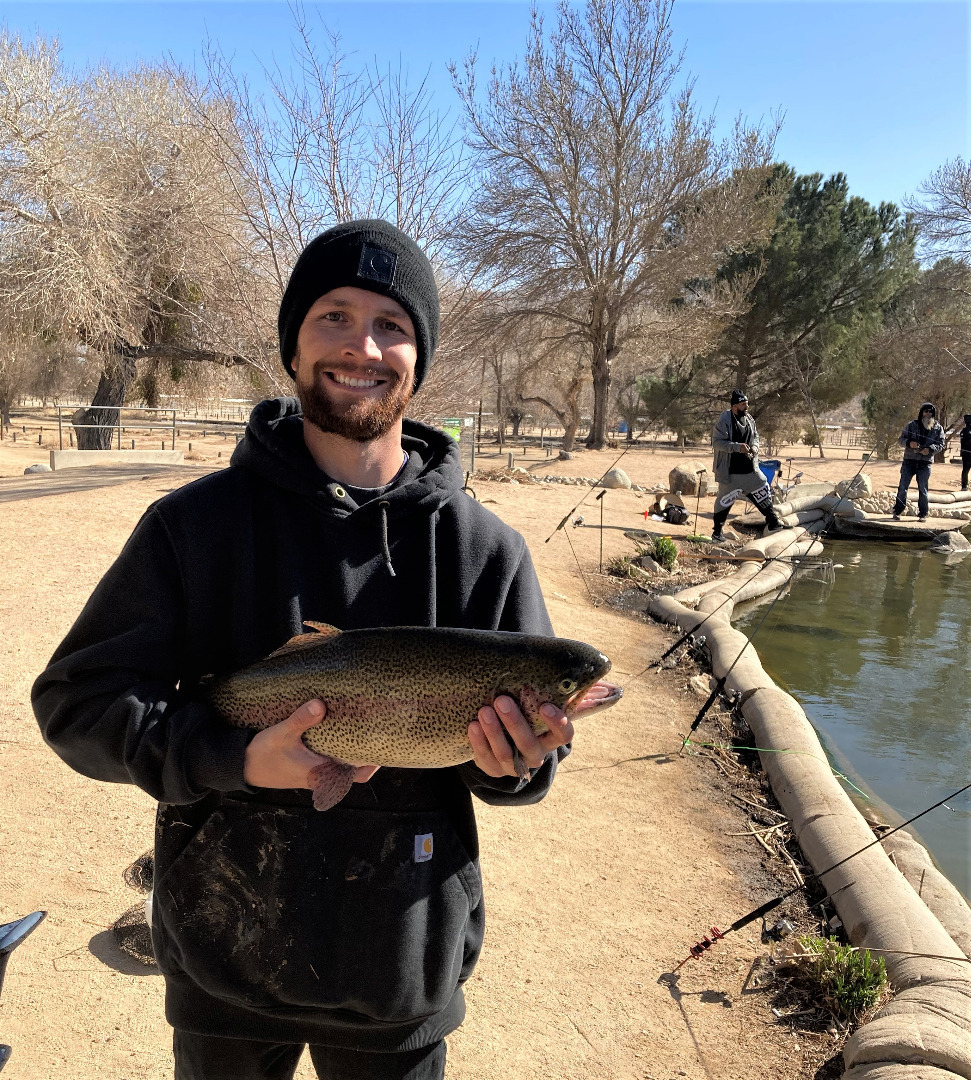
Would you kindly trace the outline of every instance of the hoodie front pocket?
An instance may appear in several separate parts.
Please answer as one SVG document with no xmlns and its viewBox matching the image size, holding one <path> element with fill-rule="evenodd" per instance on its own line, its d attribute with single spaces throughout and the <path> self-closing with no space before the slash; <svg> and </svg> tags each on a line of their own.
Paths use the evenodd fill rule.
<svg viewBox="0 0 971 1080">
<path fill-rule="evenodd" d="M 481 886 L 478 872 L 443 811 L 387 812 L 336 807 L 325 813 L 226 800 L 179 856 L 156 888 L 157 917 L 176 950 L 177 964 L 208 993 L 259 1009 L 292 1006 L 348 1011 L 383 1022 L 403 1022 L 436 1013 L 447 1005 L 461 979 L 466 977 L 482 943 Z"/>
</svg>

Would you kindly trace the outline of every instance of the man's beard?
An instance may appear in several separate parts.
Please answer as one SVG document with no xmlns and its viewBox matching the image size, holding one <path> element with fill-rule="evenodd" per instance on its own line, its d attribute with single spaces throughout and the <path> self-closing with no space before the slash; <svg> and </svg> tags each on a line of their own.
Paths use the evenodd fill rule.
<svg viewBox="0 0 971 1080">
<path fill-rule="evenodd" d="M 318 376 L 318 369 L 315 365 L 309 385 L 296 384 L 296 392 L 300 401 L 304 418 L 322 431 L 332 433 L 347 439 L 360 442 L 369 442 L 386 434 L 402 417 L 414 391 L 394 372 L 390 372 L 391 381 L 379 399 L 336 404 L 328 392 L 327 375 Z"/>
</svg>

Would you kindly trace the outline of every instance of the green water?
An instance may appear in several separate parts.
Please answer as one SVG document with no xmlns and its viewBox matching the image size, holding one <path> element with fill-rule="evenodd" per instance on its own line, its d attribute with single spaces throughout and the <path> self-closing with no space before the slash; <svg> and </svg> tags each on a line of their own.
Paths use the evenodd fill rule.
<svg viewBox="0 0 971 1080">
<path fill-rule="evenodd" d="M 794 582 L 791 593 L 776 604 L 755 634 L 754 642 L 766 671 L 799 700 L 816 729 L 834 765 L 877 802 L 906 819 L 971 781 L 971 557 L 949 564 L 941 556 L 915 545 L 842 542 L 827 542 L 825 555 L 838 565 L 835 584 L 830 589 L 808 580 Z M 966 794 L 927 815 L 912 826 L 952 882 L 971 900 L 971 798 Z M 735 624 L 750 636 L 767 611 L 763 605 L 740 614 Z"/>
</svg>

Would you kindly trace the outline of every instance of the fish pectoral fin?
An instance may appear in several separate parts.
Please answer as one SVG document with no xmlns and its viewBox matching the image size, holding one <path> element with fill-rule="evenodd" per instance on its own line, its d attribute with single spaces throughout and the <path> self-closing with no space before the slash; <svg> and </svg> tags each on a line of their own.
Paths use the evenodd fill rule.
<svg viewBox="0 0 971 1080">
<path fill-rule="evenodd" d="M 357 767 L 333 758 L 326 757 L 308 773 L 308 784 L 312 790 L 314 808 L 320 811 L 328 810 L 341 801 L 350 791 Z"/>
<path fill-rule="evenodd" d="M 283 645 L 269 655 L 273 657 L 290 653 L 319 645 L 323 639 L 336 637 L 342 634 L 340 630 L 328 624 L 308 621 L 304 621 L 304 625 L 312 627 L 312 632 L 298 635 L 291 638 Z"/>
</svg>

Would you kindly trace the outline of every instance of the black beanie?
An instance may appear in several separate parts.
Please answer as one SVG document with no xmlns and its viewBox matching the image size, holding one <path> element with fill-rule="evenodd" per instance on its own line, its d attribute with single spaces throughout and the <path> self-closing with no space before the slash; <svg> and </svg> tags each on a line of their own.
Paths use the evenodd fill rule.
<svg viewBox="0 0 971 1080">
<path fill-rule="evenodd" d="M 731 394 L 730 402 L 733 407 L 736 404 L 749 401 L 748 400 L 747 396 L 742 390 L 734 389 Z"/>
<path fill-rule="evenodd" d="M 296 349 L 298 332 L 309 309 L 319 297 L 333 289 L 346 286 L 361 288 L 387 296 L 400 304 L 411 318 L 416 333 L 417 353 L 414 390 L 421 385 L 437 345 L 439 329 L 439 305 L 438 292 L 431 263 L 413 240 L 389 223 L 377 219 L 352 221 L 334 227 L 319 235 L 306 246 L 294 266 L 281 303 L 278 321 L 281 356 L 287 371 L 293 379 L 292 360 Z"/>
</svg>

